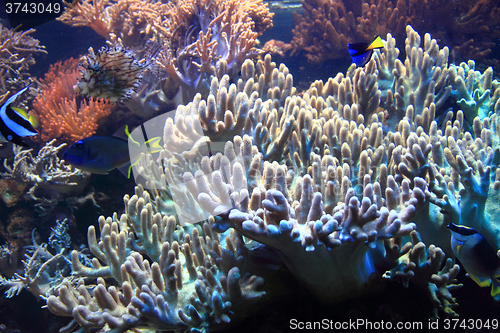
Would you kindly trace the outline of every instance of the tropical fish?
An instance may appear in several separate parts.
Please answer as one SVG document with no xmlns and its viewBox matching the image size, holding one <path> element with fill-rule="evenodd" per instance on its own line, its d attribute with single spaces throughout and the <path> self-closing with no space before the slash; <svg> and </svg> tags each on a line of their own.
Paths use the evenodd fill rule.
<svg viewBox="0 0 500 333">
<path fill-rule="evenodd" d="M 162 46 L 158 43 L 149 42 L 146 46 L 147 50 L 143 59 L 137 60 L 135 54 L 131 51 L 121 46 L 111 47 L 104 47 L 96 53 L 91 47 L 85 61 L 81 65 L 83 68 L 81 70 L 82 75 L 74 87 L 76 93 L 80 94 L 87 97 L 104 98 L 112 102 L 122 102 L 130 97 L 132 93 L 136 91 L 142 79 L 143 72 L 154 64 L 155 58 L 161 50 Z"/>
<path fill-rule="evenodd" d="M 500 275 L 500 259 L 497 255 L 496 252 L 482 235 L 474 229 L 466 226 L 451 223 L 447 226 L 452 232 L 451 245 L 453 251 L 471 278 L 481 287 L 487 287 L 491 285 L 491 295 L 496 301 L 500 301 L 500 281 L 497 279 Z"/>
<path fill-rule="evenodd" d="M 353 63 L 358 67 L 362 67 L 366 65 L 371 58 L 374 49 L 380 48 L 384 47 L 382 40 L 380 36 L 377 36 L 371 44 L 364 43 L 360 43 L 348 44 L 348 51 L 352 58 Z"/>
<path fill-rule="evenodd" d="M 131 166 L 126 165 L 132 161 L 137 162 L 137 156 L 130 156 L 129 145 L 140 145 L 130 135 L 127 127 L 125 130 L 129 140 L 120 137 L 112 136 L 93 136 L 79 140 L 69 147 L 63 154 L 63 159 L 70 164 L 84 171 L 97 174 L 107 174 L 116 167 L 128 177 L 130 177 Z M 149 147 L 150 153 L 158 152 L 164 148 L 159 145 L 160 137 L 156 137 L 145 142 Z M 122 167 L 127 166 L 126 172 Z"/>
<path fill-rule="evenodd" d="M 28 116 L 26 112 L 23 109 L 11 106 L 18 96 L 25 92 L 30 86 L 30 84 L 15 94 L 8 98 L 6 102 L 0 107 L 0 142 L 11 142 L 23 146 L 29 146 L 21 140 L 25 137 L 32 136 L 39 134 L 34 127 L 36 124 L 36 120 L 33 115 Z"/>
</svg>

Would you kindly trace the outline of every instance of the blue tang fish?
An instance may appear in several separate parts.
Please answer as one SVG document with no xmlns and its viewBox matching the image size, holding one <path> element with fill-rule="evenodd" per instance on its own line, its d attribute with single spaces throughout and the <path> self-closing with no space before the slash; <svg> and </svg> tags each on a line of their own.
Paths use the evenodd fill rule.
<svg viewBox="0 0 500 333">
<path fill-rule="evenodd" d="M 123 138 L 112 136 L 94 136 L 82 139 L 76 142 L 65 151 L 62 156 L 65 161 L 81 170 L 97 174 L 107 174 L 113 169 L 117 168 L 128 177 L 130 177 L 131 165 L 126 165 L 138 157 L 130 157 L 129 144 L 140 145 L 138 142 L 131 138 L 127 126 L 125 132 L 129 139 L 127 141 Z M 159 145 L 159 136 L 144 142 L 148 145 L 150 153 L 158 152 L 164 148 Z M 125 166 L 127 166 L 127 171 L 120 169 Z"/>
<path fill-rule="evenodd" d="M 27 90 L 31 84 L 30 84 L 15 94 L 8 98 L 6 102 L 0 107 L 0 142 L 11 142 L 18 145 L 25 146 L 29 146 L 21 140 L 26 137 L 37 135 L 38 133 L 33 126 L 37 124 L 32 115 L 28 116 L 24 110 L 16 107 L 12 107 L 11 105 L 16 99 L 16 98 Z"/>
<path fill-rule="evenodd" d="M 450 223 L 448 226 L 452 233 L 451 243 L 452 249 L 456 256 L 460 261 L 471 278 L 481 287 L 487 287 L 491 285 L 491 295 L 496 301 L 500 301 L 500 281 L 496 278 L 500 276 L 500 259 L 497 255 L 496 252 L 482 235 L 474 229 L 469 227 Z"/>
<path fill-rule="evenodd" d="M 358 43 L 348 44 L 348 51 L 352 58 L 353 63 L 358 67 L 362 67 L 366 65 L 371 58 L 374 49 L 380 48 L 384 47 L 382 40 L 380 36 L 377 36 L 373 42 L 369 44 L 365 43 Z"/>
</svg>

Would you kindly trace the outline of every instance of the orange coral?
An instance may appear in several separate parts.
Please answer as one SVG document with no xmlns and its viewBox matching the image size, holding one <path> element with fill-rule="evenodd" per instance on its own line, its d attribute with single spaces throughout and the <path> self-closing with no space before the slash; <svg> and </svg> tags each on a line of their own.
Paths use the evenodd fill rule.
<svg viewBox="0 0 500 333">
<path fill-rule="evenodd" d="M 93 1 L 87 0 L 80 3 L 78 0 L 71 3 L 62 0 L 66 7 L 66 11 L 57 19 L 63 22 L 76 26 L 86 26 L 90 27 L 100 35 L 107 38 L 110 32 L 110 22 L 108 18 L 108 12 L 104 9 L 112 3 L 108 0 L 95 0 Z"/>
<path fill-rule="evenodd" d="M 76 83 L 80 75 L 78 68 L 78 60 L 71 58 L 63 63 L 59 62 L 51 66 L 44 79 L 40 80 L 44 87 L 42 93 L 38 95 L 33 104 L 34 111 L 38 118 L 40 123 L 39 136 L 44 142 L 56 138 L 61 141 L 70 143 L 86 137 L 92 136 L 95 132 L 98 126 L 97 122 L 102 118 L 110 114 L 113 106 L 98 99 L 78 101 L 76 94 L 73 87 Z"/>
<path fill-rule="evenodd" d="M 116 41 L 119 37 L 124 46 L 133 47 L 143 45 L 148 39 L 155 40 L 159 37 L 157 29 L 164 30 L 164 26 L 162 22 L 168 20 L 169 12 L 173 4 L 165 4 L 150 0 L 120 0 L 116 1 L 106 0 L 83 0 L 80 4 L 79 0 L 75 3 L 70 3 L 63 1 L 66 6 L 64 13 L 57 19 L 72 26 L 87 26 L 93 29 L 97 33 L 110 41 Z"/>
<path fill-rule="evenodd" d="M 173 79 L 182 86 L 185 100 L 191 99 L 196 92 L 201 92 L 209 86 L 204 79 L 210 75 L 215 75 L 219 73 L 233 75 L 234 71 L 239 69 L 244 60 L 259 55 L 260 51 L 255 48 L 257 37 L 266 29 L 271 28 L 273 14 L 269 12 L 267 5 L 260 0 L 187 0 L 178 2 L 171 12 L 171 19 L 162 22 L 167 28 L 163 30 L 158 29 L 166 45 L 166 50 L 159 63 Z"/>
<path fill-rule="evenodd" d="M 263 52 L 272 54 L 273 55 L 278 55 L 282 57 L 286 56 L 285 55 L 285 52 L 290 51 L 292 47 L 291 44 L 287 43 L 284 42 L 279 40 L 272 39 L 268 41 L 267 41 L 262 48 Z"/>
</svg>

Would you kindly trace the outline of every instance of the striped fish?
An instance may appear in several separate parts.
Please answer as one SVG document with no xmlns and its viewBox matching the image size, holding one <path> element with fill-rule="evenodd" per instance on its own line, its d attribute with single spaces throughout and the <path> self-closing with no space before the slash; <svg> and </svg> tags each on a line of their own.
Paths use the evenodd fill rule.
<svg viewBox="0 0 500 333">
<path fill-rule="evenodd" d="M 25 146 L 29 146 L 21 140 L 25 137 L 33 136 L 38 133 L 33 126 L 34 120 L 30 117 L 28 117 L 25 111 L 19 108 L 9 105 L 14 102 L 18 96 L 25 92 L 29 88 L 31 84 L 30 84 L 10 97 L 8 99 L 0 108 L 0 142 L 11 142 L 18 145 Z"/>
</svg>

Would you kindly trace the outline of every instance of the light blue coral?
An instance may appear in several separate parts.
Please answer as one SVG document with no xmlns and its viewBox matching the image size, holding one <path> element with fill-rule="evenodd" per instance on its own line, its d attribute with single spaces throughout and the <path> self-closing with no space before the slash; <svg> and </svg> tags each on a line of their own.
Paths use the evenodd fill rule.
<svg viewBox="0 0 500 333">
<path fill-rule="evenodd" d="M 490 66 L 483 74 L 475 69 L 475 64 L 473 60 L 469 60 L 467 64 L 462 62 L 459 66 L 454 65 L 450 65 L 450 77 L 453 88 L 452 92 L 452 96 L 456 98 L 458 106 L 464 111 L 467 120 L 471 121 L 477 116 L 481 119 L 488 117 L 491 112 L 496 113 L 500 110 L 500 83 L 497 79 L 493 80 L 493 70 Z"/>
<path fill-rule="evenodd" d="M 238 237 L 228 236 L 225 241 L 229 249 L 224 249 L 217 234 L 211 232 L 207 226 L 193 229 L 189 234 L 183 234 L 174 217 L 163 216 L 155 211 L 147 193 L 139 186 L 136 190 L 139 195 L 124 199 L 128 211 L 118 219 L 116 214 L 111 218 L 99 218 L 100 236 L 98 240 L 94 226 L 88 229 L 89 249 L 95 257 L 91 267 L 83 266 L 76 251 L 72 252 L 73 275 L 96 279 L 96 286 L 84 284 L 83 279 L 73 281 L 65 279 L 59 287 L 48 294 L 47 305 L 50 311 L 61 316 L 71 316 L 75 318 L 66 329 L 79 326 L 83 329 L 102 329 L 113 332 L 122 332 L 132 328 L 145 328 L 163 330 L 183 328 L 201 329 L 225 324 L 232 320 L 234 312 L 238 313 L 263 297 L 265 293 L 259 290 L 263 280 L 254 276 L 241 276 L 242 255 L 245 250 Z M 104 278 L 111 278 L 112 283 L 105 282 Z"/>
</svg>

